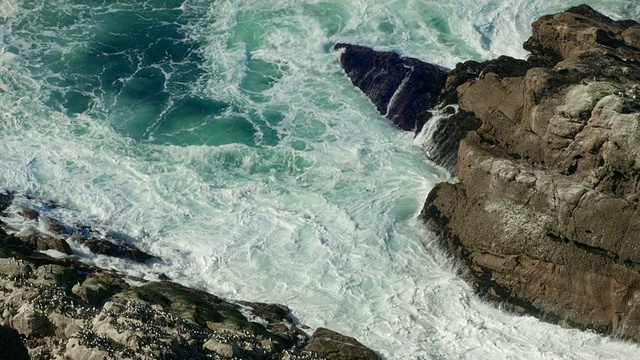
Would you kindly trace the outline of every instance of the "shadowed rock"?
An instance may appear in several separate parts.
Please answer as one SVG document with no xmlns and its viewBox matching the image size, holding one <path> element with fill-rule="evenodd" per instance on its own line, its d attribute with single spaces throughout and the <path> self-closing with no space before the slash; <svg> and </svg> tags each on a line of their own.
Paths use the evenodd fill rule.
<svg viewBox="0 0 640 360">
<path fill-rule="evenodd" d="M 305 351 L 315 353 L 329 360 L 378 360 L 381 358 L 376 353 L 359 343 L 356 339 L 342 335 L 324 328 L 318 328 L 314 333 L 309 344 L 305 347 Z"/>
<path fill-rule="evenodd" d="M 0 326 L 0 353 L 3 357 L 7 359 L 18 360 L 29 360 L 30 357 L 26 348 L 23 344 L 21 340 L 19 335 L 15 331 L 3 326 Z"/>
<path fill-rule="evenodd" d="M 381 52 L 362 46 L 339 43 L 333 49 L 342 52 L 340 58 L 341 65 L 354 85 L 364 92 L 372 101 L 380 113 L 389 119 L 401 129 L 419 132 L 432 115 L 428 110 L 435 106 L 447 76 L 447 70 L 441 67 L 423 62 L 413 58 L 403 58 L 393 52 Z"/>
<path fill-rule="evenodd" d="M 9 191 L 4 190 L 0 190 L 0 213 L 7 209 L 12 203 L 13 201 L 13 193 Z"/>
</svg>

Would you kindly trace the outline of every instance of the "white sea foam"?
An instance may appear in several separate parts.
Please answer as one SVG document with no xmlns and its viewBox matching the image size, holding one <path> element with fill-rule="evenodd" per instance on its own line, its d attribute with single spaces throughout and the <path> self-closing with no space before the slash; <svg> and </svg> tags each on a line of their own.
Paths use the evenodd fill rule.
<svg viewBox="0 0 640 360">
<path fill-rule="evenodd" d="M 114 129 L 108 121 L 85 114 L 67 116 L 45 106 L 46 82 L 27 71 L 24 57 L 1 63 L 0 81 L 9 89 L 0 93 L 0 181 L 5 187 L 52 200 L 74 211 L 59 211 L 50 215 L 71 223 L 78 221 L 109 227 L 137 238 L 139 246 L 166 260 L 144 267 L 85 253 L 87 261 L 155 279 L 157 273 L 232 298 L 288 304 L 303 323 L 314 327 L 325 326 L 355 337 L 390 359 L 536 359 L 637 358 L 639 347 L 544 323 L 529 317 L 514 317 L 479 301 L 465 283 L 456 276 L 456 266 L 439 250 L 433 235 L 425 231 L 416 217 L 429 190 L 438 181 L 449 180 L 444 172 L 426 160 L 419 140 L 397 130 L 378 114 L 368 100 L 351 86 L 330 49 L 335 42 L 344 41 L 391 49 L 449 67 L 468 58 L 482 59 L 504 54 L 525 57 L 521 45 L 534 18 L 570 5 L 558 2 L 453 1 L 446 3 L 421 0 L 369 1 L 217 1 L 200 1 L 182 6 L 189 11 L 209 10 L 199 21 L 188 24 L 190 36 L 202 41 L 208 76 L 194 85 L 192 91 L 232 105 L 222 116 L 248 119 L 256 130 L 255 146 L 240 144 L 175 146 L 135 140 Z M 593 1 L 601 10 L 617 16 L 640 17 L 639 7 L 624 1 Z M 250 84 L 256 62 L 269 69 L 261 88 Z M 33 37 L 16 46 L 26 58 Z M 75 44 L 61 44 L 60 51 L 71 53 Z M 46 49 L 46 42 L 34 47 Z"/>
</svg>

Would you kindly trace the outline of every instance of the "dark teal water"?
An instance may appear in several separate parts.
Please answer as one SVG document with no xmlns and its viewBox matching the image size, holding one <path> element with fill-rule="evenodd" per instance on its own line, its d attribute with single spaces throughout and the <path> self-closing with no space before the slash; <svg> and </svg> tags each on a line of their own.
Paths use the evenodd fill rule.
<svg viewBox="0 0 640 360">
<path fill-rule="evenodd" d="M 0 185 L 57 202 L 74 211 L 51 214 L 65 221 L 95 222 L 135 237 L 141 247 L 167 260 L 149 267 L 119 263 L 107 258 L 86 258 L 92 262 L 153 279 L 157 272 L 230 298 L 287 303 L 304 324 L 329 327 L 353 336 L 392 359 L 568 359 L 636 357 L 639 348 L 582 332 L 564 329 L 527 318 L 511 316 L 477 300 L 446 257 L 433 243 L 434 235 L 426 232 L 415 218 L 434 183 L 453 179 L 426 159 L 420 140 L 391 126 L 348 81 L 331 50 L 335 42 L 346 41 L 398 52 L 449 67 L 462 60 L 491 58 L 501 54 L 525 57 L 520 45 L 527 37 L 532 19 L 580 2 L 400 0 L 376 1 L 265 0 L 260 2 L 185 0 L 110 1 L 0 0 Z M 640 18 L 640 5 L 627 0 L 591 1 L 596 7 L 617 18 Z"/>
</svg>

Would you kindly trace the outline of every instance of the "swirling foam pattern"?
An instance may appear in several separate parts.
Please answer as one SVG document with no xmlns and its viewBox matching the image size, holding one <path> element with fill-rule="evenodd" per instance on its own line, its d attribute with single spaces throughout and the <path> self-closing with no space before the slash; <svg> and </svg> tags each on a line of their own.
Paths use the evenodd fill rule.
<svg viewBox="0 0 640 360">
<path fill-rule="evenodd" d="M 178 281 L 233 298 L 287 303 L 304 324 L 329 327 L 353 336 L 392 359 L 543 359 L 636 358 L 640 348 L 590 334 L 543 323 L 528 317 L 513 317 L 478 300 L 415 218 L 434 183 L 448 179 L 446 173 L 426 160 L 416 140 L 392 127 L 348 81 L 330 48 L 340 40 L 393 50 L 449 67 L 462 60 L 490 58 L 502 54 L 525 57 L 521 45 L 534 18 L 583 1 L 431 0 L 296 0 L 158 0 L 136 1 L 74 0 L 0 0 L 0 185 L 57 202 L 74 211 L 58 211 L 53 216 L 105 225 L 135 237 L 138 245 L 166 259 L 150 268 L 134 267 L 129 271 L 152 278 L 161 271 Z M 629 0 L 590 1 L 593 6 L 616 18 L 640 18 L 640 5 Z M 123 267 L 104 258 L 90 258 L 102 266 Z"/>
</svg>

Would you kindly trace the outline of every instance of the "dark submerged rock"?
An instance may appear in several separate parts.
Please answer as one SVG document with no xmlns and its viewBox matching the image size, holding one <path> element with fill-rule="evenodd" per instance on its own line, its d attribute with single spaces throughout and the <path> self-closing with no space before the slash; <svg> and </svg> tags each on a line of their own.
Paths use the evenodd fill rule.
<svg viewBox="0 0 640 360">
<path fill-rule="evenodd" d="M 139 249 L 134 245 L 123 242 L 115 242 L 105 239 L 92 239 L 84 241 L 80 241 L 82 245 L 88 248 L 92 253 L 130 260 L 141 263 L 151 260 L 159 260 L 159 258 L 149 254 Z"/>
<path fill-rule="evenodd" d="M 419 132 L 432 115 L 428 110 L 435 106 L 447 76 L 447 70 L 441 67 L 423 62 L 413 58 L 404 58 L 393 52 L 379 52 L 363 46 L 338 43 L 333 49 L 342 52 L 340 57 L 341 65 L 354 85 L 364 92 L 372 101 L 380 113 L 389 119 L 401 129 Z"/>
</svg>

